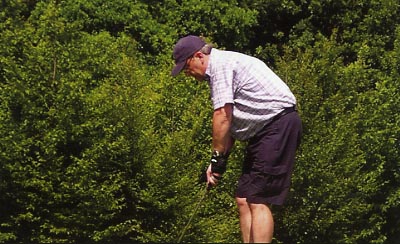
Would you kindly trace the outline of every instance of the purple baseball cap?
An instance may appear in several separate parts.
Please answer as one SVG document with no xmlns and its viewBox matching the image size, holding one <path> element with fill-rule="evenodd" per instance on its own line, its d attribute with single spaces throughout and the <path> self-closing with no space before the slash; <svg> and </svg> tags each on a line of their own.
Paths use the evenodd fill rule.
<svg viewBox="0 0 400 244">
<path fill-rule="evenodd" d="M 192 35 L 188 35 L 188 36 L 181 38 L 176 44 L 174 48 L 173 55 L 173 57 L 175 61 L 175 65 L 171 73 L 172 76 L 176 76 L 181 72 L 184 67 L 186 63 L 186 60 L 190 57 L 196 52 L 200 50 L 206 43 L 200 37 Z"/>
</svg>

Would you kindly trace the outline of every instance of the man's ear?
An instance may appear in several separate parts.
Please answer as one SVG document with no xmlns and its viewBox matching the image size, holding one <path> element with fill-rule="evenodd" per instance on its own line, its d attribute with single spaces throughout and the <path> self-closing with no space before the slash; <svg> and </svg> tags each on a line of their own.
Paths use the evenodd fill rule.
<svg viewBox="0 0 400 244">
<path fill-rule="evenodd" d="M 203 58 L 204 56 L 204 54 L 202 52 L 198 51 L 192 56 L 199 58 Z"/>
</svg>

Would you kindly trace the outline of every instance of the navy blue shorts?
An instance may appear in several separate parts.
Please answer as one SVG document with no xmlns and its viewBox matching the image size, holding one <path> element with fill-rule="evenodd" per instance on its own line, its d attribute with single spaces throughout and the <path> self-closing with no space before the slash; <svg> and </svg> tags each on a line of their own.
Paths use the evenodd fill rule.
<svg viewBox="0 0 400 244">
<path fill-rule="evenodd" d="M 300 143 L 302 128 L 301 120 L 297 112 L 292 112 L 274 120 L 266 126 L 254 137 L 249 140 L 246 148 L 246 152 L 244 160 L 242 174 L 239 180 L 235 196 L 246 199 L 248 203 L 258 203 L 279 205 L 283 204 L 289 191 L 296 150 Z"/>
</svg>

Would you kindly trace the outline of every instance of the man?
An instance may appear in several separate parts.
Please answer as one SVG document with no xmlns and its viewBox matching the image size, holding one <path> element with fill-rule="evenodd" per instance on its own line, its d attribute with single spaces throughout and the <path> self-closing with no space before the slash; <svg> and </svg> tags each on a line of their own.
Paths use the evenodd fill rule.
<svg viewBox="0 0 400 244">
<path fill-rule="evenodd" d="M 295 152 L 300 142 L 301 132 L 301 121 L 295 109 L 296 99 L 286 84 L 259 59 L 236 52 L 224 51 L 213 48 L 199 37 L 190 35 L 180 39 L 175 45 L 173 53 L 175 64 L 171 74 L 175 76 L 182 72 L 200 81 L 204 80 L 209 83 L 214 111 L 212 119 L 212 152 L 211 162 L 206 172 L 208 185 L 215 186 L 226 169 L 227 156 L 236 140 L 248 141 L 242 172 L 235 195 L 240 215 L 240 226 L 244 243 L 255 242 L 270 243 L 273 237 L 274 223 L 270 208 L 271 204 L 282 205 L 288 193 L 295 156 Z"/>
</svg>

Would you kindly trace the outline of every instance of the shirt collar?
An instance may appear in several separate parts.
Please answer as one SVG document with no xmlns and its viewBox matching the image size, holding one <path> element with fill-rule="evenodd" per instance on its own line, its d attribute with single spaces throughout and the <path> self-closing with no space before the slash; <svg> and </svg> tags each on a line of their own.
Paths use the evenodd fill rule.
<svg viewBox="0 0 400 244">
<path fill-rule="evenodd" d="M 215 52 L 213 52 L 217 49 L 213 48 L 212 48 L 210 53 L 209 55 L 208 64 L 205 72 L 205 76 L 204 80 L 208 81 L 209 82 L 210 82 L 211 76 L 211 72 L 212 60 Z"/>
</svg>

